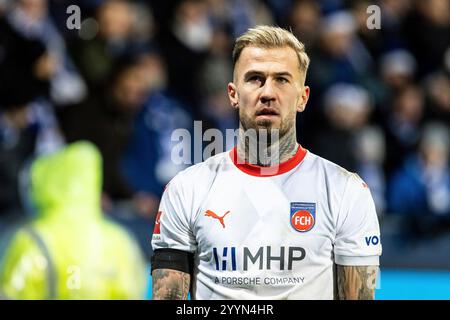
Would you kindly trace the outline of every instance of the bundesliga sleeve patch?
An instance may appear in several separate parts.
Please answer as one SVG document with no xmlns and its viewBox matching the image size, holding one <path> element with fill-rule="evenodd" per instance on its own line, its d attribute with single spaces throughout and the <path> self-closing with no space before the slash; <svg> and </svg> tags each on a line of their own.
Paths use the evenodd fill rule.
<svg viewBox="0 0 450 320">
<path fill-rule="evenodd" d="M 161 240 L 161 231 L 160 227 L 161 225 L 160 223 L 161 219 L 162 211 L 158 211 L 155 221 L 153 233 L 152 238 L 152 240 L 159 241 Z"/>
<path fill-rule="evenodd" d="M 154 230 L 154 232 L 152 233 L 156 234 L 160 234 L 160 221 L 162 212 L 160 211 L 158 211 L 155 221 Z"/>
<path fill-rule="evenodd" d="M 316 203 L 298 202 L 292 202 L 290 205 L 290 219 L 291 225 L 296 231 L 301 232 L 307 232 L 311 230 L 315 225 L 316 213 Z"/>
</svg>

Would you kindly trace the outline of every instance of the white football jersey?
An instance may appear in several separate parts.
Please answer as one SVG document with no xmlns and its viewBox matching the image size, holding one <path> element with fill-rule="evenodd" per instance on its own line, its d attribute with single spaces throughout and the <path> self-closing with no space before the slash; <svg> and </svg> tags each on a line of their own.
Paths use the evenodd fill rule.
<svg viewBox="0 0 450 320">
<path fill-rule="evenodd" d="M 379 226 L 374 204 L 369 188 L 358 176 L 300 147 L 294 157 L 276 167 L 263 168 L 237 161 L 236 149 L 212 157 L 179 173 L 168 185 L 162 197 L 152 241 L 153 249 L 171 248 L 195 253 L 192 299 L 333 299 L 335 287 L 335 264 L 353 266 L 378 265 L 381 248 Z"/>
</svg>

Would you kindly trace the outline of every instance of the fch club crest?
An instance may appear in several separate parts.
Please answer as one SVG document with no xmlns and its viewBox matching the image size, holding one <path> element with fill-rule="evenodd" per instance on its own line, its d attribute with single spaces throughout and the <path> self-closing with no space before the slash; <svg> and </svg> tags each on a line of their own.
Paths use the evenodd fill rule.
<svg viewBox="0 0 450 320">
<path fill-rule="evenodd" d="M 305 232 L 309 231 L 313 228 L 315 224 L 316 214 L 316 203 L 298 202 L 292 202 L 290 205 L 290 218 L 291 224 L 294 229 L 299 232 Z"/>
</svg>

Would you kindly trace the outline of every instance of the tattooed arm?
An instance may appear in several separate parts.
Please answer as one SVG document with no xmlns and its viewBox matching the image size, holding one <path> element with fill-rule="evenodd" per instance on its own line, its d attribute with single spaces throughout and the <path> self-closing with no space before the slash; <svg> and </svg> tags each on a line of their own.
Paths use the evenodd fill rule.
<svg viewBox="0 0 450 320">
<path fill-rule="evenodd" d="M 188 296 L 190 285 L 190 274 L 180 271 L 168 269 L 156 269 L 152 272 L 153 282 L 153 300 L 186 300 Z"/>
<path fill-rule="evenodd" d="M 379 266 L 347 266 L 337 265 L 337 300 L 373 300 L 375 297 L 375 283 Z"/>
</svg>

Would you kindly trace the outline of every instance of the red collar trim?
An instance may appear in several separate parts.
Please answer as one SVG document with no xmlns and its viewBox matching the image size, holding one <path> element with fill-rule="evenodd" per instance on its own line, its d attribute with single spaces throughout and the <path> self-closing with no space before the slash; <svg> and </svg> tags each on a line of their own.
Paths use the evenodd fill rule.
<svg viewBox="0 0 450 320">
<path fill-rule="evenodd" d="M 280 164 L 275 166 L 267 167 L 259 166 L 248 163 L 240 159 L 238 162 L 237 147 L 234 147 L 229 153 L 232 161 L 238 169 L 245 173 L 253 176 L 262 177 L 269 177 L 283 174 L 291 170 L 297 166 L 305 158 L 307 151 L 300 144 L 296 153 L 293 157 L 286 161 Z"/>
</svg>

